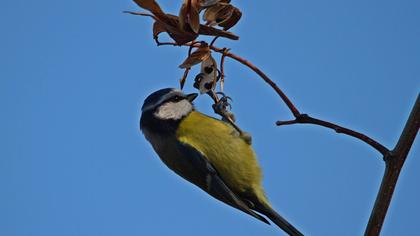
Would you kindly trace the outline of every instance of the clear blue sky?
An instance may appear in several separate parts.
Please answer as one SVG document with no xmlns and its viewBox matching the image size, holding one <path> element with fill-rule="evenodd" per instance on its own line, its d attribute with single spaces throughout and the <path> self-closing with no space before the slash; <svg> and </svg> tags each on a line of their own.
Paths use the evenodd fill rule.
<svg viewBox="0 0 420 236">
<path fill-rule="evenodd" d="M 216 201 L 168 170 L 160 161 L 138 129 L 139 109 L 145 97 L 157 88 L 177 86 L 183 72 L 177 68 L 184 58 L 186 50 L 172 47 L 156 48 L 152 40 L 150 19 L 122 14 L 122 10 L 139 10 L 131 1 L 56 1 L 50 0 L 32 1 L 15 0 L 3 2 L 0 11 L 0 147 L 0 236 L 97 236 L 142 235 L 281 235 L 278 228 L 265 225 L 242 213 Z M 241 36 L 240 41 L 219 40 L 217 46 L 228 46 L 234 52 L 252 61 L 280 85 L 302 111 L 366 133 L 390 148 L 395 144 L 420 88 L 420 2 L 416 0 L 332 1 L 283 1 L 264 1 L 265 5 L 251 1 L 234 1 L 244 12 L 243 20 L 232 30 Z M 381 180 L 384 165 L 379 154 L 363 143 L 322 128 L 310 126 L 274 127 L 274 121 L 292 118 L 290 114 L 274 92 L 254 74 L 234 61 L 227 60 L 226 92 L 234 98 L 233 109 L 242 128 L 252 133 L 256 150 L 265 173 L 264 185 L 271 201 L 278 211 L 308 235 L 362 235 Z M 420 148 L 417 139 L 404 168 L 383 231 L 383 235 L 417 235 L 420 215 Z M 161 0 L 161 5 L 169 12 L 176 13 L 181 1 Z M 200 97 L 197 102 L 198 109 L 211 114 L 208 97 Z M 191 79 L 185 87 L 188 92 L 193 91 Z"/>
</svg>

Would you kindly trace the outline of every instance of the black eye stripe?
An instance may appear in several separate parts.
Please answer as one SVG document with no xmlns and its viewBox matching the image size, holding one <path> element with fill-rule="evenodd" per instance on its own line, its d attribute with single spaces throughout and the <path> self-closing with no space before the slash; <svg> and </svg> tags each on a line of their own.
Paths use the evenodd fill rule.
<svg viewBox="0 0 420 236">
<path fill-rule="evenodd" d="M 175 96 L 174 96 L 168 100 L 171 101 L 177 102 L 180 101 L 184 99 L 184 97 L 177 95 Z"/>
</svg>

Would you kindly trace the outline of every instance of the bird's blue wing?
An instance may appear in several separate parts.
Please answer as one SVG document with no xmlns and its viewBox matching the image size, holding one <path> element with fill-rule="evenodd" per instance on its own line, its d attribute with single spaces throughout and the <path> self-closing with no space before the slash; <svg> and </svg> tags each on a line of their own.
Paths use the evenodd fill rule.
<svg viewBox="0 0 420 236">
<path fill-rule="evenodd" d="M 196 176 L 202 181 L 198 181 L 194 184 L 196 184 L 205 191 L 217 199 L 238 209 L 264 222 L 265 223 L 270 224 L 265 218 L 251 210 L 225 183 L 218 173 L 214 167 L 202 153 L 190 145 L 186 143 L 182 142 L 178 142 L 177 147 L 178 145 L 179 150 L 192 166 L 196 172 L 200 176 Z"/>
</svg>

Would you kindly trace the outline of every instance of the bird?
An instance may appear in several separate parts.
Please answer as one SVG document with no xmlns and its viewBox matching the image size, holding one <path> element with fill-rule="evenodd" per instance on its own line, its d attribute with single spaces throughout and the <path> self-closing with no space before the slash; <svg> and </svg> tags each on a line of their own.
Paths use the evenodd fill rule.
<svg viewBox="0 0 420 236">
<path fill-rule="evenodd" d="M 197 93 L 185 94 L 180 90 L 173 88 L 163 88 L 152 93 L 145 99 L 141 109 L 140 128 L 144 135 L 160 158 L 170 169 L 180 176 L 203 190 L 213 197 L 269 225 L 268 218 L 288 234 L 294 236 L 304 235 L 274 210 L 268 200 L 261 184 L 262 180 L 262 172 L 259 166 L 256 155 L 250 143 L 246 139 L 242 138 L 239 132 L 228 122 L 214 118 L 196 110 L 193 101 L 198 95 Z"/>
</svg>

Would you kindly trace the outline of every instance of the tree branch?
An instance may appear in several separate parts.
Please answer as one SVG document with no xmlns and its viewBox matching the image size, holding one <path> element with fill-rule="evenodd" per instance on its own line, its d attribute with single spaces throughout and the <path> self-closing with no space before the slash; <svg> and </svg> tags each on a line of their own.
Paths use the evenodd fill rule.
<svg viewBox="0 0 420 236">
<path fill-rule="evenodd" d="M 300 114 L 299 110 L 297 109 L 291 101 L 281 89 L 264 73 L 257 67 L 250 62 L 237 55 L 230 52 L 225 52 L 225 48 L 219 48 L 212 45 L 209 45 L 210 49 L 214 51 L 222 54 L 226 57 L 229 57 L 243 64 L 252 70 L 256 73 L 268 84 L 272 87 L 281 98 L 295 117 L 299 116 Z M 181 45 L 178 44 L 174 42 L 157 42 L 157 46 L 169 45 L 176 46 L 180 46 L 199 47 L 199 44 L 195 43 L 188 43 Z"/>
<path fill-rule="evenodd" d="M 383 155 L 390 151 L 380 143 L 365 135 L 360 133 L 329 122 L 318 119 L 313 118 L 306 114 L 301 114 L 291 101 L 279 87 L 264 73 L 257 67 L 250 62 L 237 55 L 230 52 L 227 52 L 225 48 L 220 48 L 210 45 L 209 47 L 214 51 L 222 54 L 222 62 L 224 62 L 224 57 L 229 57 L 241 63 L 249 68 L 259 75 L 263 80 L 273 88 L 287 106 L 292 113 L 296 120 L 284 121 L 279 121 L 275 123 L 279 126 L 284 125 L 299 124 L 297 123 L 306 124 L 312 124 L 321 126 L 335 130 L 338 133 L 342 133 L 356 138 L 366 143 L 372 147 Z M 197 42 L 188 43 L 183 45 L 176 44 L 175 42 L 158 42 L 157 44 L 158 46 L 167 45 L 179 46 L 198 47 L 201 45 Z"/>
<path fill-rule="evenodd" d="M 370 218 L 365 233 L 366 236 L 374 236 L 379 235 L 385 219 L 398 179 L 399 175 L 418 132 L 420 124 L 420 95 L 418 95 L 414 106 L 411 112 L 407 122 L 397 144 L 393 150 L 388 152 L 384 157 L 386 164 L 385 172 L 382 181 Z"/>
<path fill-rule="evenodd" d="M 369 137 L 363 134 L 358 132 L 338 125 L 333 123 L 314 118 L 306 114 L 301 114 L 300 116 L 296 117 L 296 119 L 295 120 L 283 121 L 278 121 L 275 123 L 279 126 L 283 125 L 300 124 L 311 124 L 333 129 L 335 132 L 345 134 L 356 138 L 366 143 L 375 149 L 383 155 L 386 155 L 389 151 L 386 147 Z"/>
</svg>

